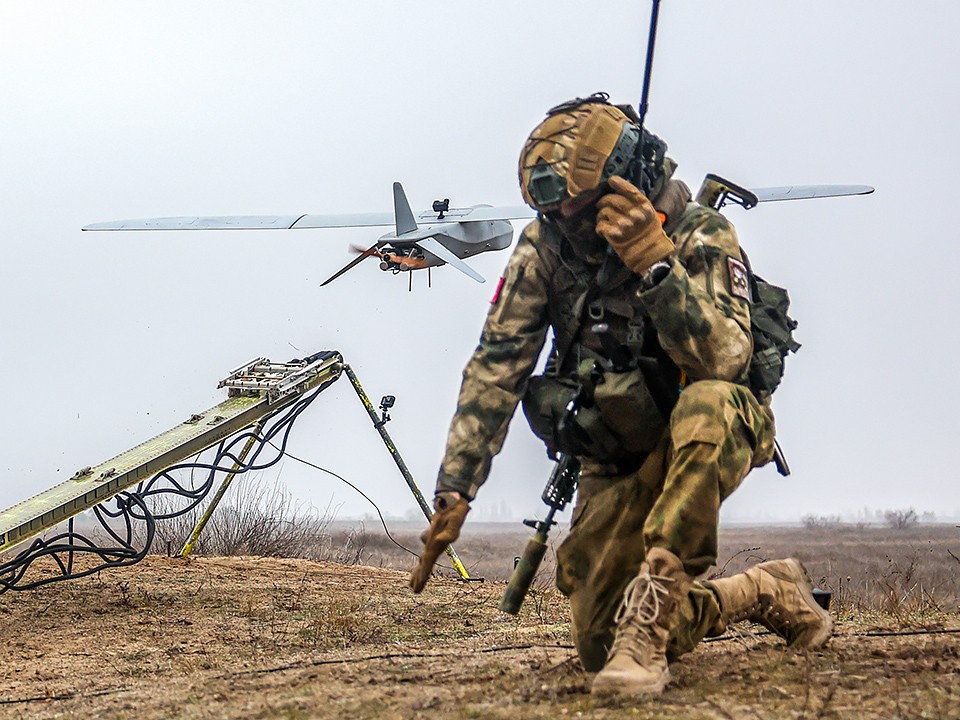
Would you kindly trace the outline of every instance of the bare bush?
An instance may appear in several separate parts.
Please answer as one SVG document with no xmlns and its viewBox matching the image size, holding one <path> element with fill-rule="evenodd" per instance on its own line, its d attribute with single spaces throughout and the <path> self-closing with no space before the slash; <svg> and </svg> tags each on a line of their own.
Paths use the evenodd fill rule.
<svg viewBox="0 0 960 720">
<path fill-rule="evenodd" d="M 357 565 L 364 564 L 369 555 L 367 551 L 367 546 L 369 539 L 362 520 L 358 527 L 351 529 L 341 542 L 337 544 L 337 548 L 332 554 L 332 559 L 339 564 Z"/>
<path fill-rule="evenodd" d="M 816 530 L 832 529 L 841 526 L 841 518 L 837 515 L 819 515 L 809 514 L 801 517 L 801 524 L 805 529 Z"/>
<path fill-rule="evenodd" d="M 905 510 L 889 510 L 884 513 L 884 517 L 885 521 L 890 528 L 900 530 L 909 528 L 917 525 L 919 521 L 919 516 L 913 507 Z"/>
<path fill-rule="evenodd" d="M 295 502 L 287 489 L 282 484 L 264 482 L 261 476 L 234 482 L 224 503 L 215 510 L 194 547 L 194 553 L 209 555 L 248 555 L 268 557 L 297 557 L 317 560 L 329 559 L 333 551 L 327 529 L 335 517 L 335 509 L 328 506 L 321 511 L 311 505 Z M 199 507 L 180 516 L 158 522 L 154 548 L 162 553 L 169 547 L 179 550 L 190 536 L 203 511 Z M 168 511 L 159 500 L 154 511 L 161 513 Z"/>
</svg>

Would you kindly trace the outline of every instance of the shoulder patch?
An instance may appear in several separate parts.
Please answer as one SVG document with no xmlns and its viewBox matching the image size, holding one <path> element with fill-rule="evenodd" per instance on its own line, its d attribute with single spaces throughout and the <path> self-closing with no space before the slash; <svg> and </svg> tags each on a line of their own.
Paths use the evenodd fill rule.
<svg viewBox="0 0 960 720">
<path fill-rule="evenodd" d="M 505 283 L 505 277 L 501 276 L 500 278 L 494 294 L 490 302 L 491 305 L 496 305 L 500 297 L 501 292 Z"/>
<path fill-rule="evenodd" d="M 732 295 L 750 301 L 749 282 L 748 272 L 745 264 L 733 257 L 728 256 L 727 261 L 728 266 L 730 291 Z"/>
</svg>

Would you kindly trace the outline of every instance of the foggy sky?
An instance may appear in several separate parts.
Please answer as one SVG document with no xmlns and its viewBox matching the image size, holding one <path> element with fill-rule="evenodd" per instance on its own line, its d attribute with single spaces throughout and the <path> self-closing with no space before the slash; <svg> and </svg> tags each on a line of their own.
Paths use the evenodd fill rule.
<svg viewBox="0 0 960 720">
<path fill-rule="evenodd" d="M 416 211 L 445 196 L 455 205 L 520 205 L 515 163 L 523 140 L 549 106 L 602 89 L 619 102 L 639 102 L 648 2 L 407 3 L 0 1 L 0 190 L 4 257 L 0 270 L 0 368 L 5 402 L 0 507 L 6 507 L 134 445 L 223 400 L 215 383 L 241 362 L 261 354 L 280 361 L 328 348 L 342 351 L 374 400 L 387 393 L 398 396 L 388 428 L 423 490 L 431 494 L 460 380 L 508 252 L 488 253 L 470 262 L 489 282 L 479 285 L 449 267 L 413 277 L 413 290 L 369 261 L 328 287 L 318 284 L 349 260 L 349 243 L 373 244 L 377 230 L 168 233 L 80 233 L 81 225 L 107 220 L 170 215 L 389 211 L 392 181 L 401 180 Z M 956 129 L 959 7 L 954 3 L 749 0 L 714 3 L 664 1 L 647 125 L 667 141 L 681 176 L 695 191 L 707 171 L 753 187 L 821 182 L 871 184 L 878 190 L 868 197 L 771 204 L 728 212 L 758 273 L 790 290 L 802 350 L 788 360 L 786 379 L 774 399 L 779 436 L 795 473 L 785 480 L 770 467 L 753 472 L 725 508 L 727 518 L 776 519 L 893 507 L 960 515 L 960 492 L 953 472 L 959 389 L 950 374 L 957 355 L 958 243 L 951 218 L 959 141 Z M 385 512 L 401 515 L 415 503 L 345 378 L 328 390 L 297 423 L 289 450 L 361 485 Z M 542 511 L 539 496 L 550 463 L 520 414 L 476 504 L 478 516 L 504 504 L 518 514 Z M 274 474 L 304 503 L 339 506 L 341 517 L 373 511 L 361 497 L 328 476 L 285 460 Z"/>
</svg>

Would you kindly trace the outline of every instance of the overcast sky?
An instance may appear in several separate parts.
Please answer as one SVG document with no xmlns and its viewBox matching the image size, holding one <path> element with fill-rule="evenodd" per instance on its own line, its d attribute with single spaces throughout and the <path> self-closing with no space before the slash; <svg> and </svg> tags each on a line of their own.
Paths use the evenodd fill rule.
<svg viewBox="0 0 960 720">
<path fill-rule="evenodd" d="M 341 350 L 375 401 L 387 393 L 398 396 L 389 430 L 424 491 L 431 495 L 464 364 L 472 351 L 507 252 L 489 253 L 470 262 L 489 280 L 481 286 L 451 268 L 413 276 L 414 291 L 369 261 L 328 287 L 318 285 L 348 260 L 349 243 L 373 244 L 377 230 L 216 233 L 80 233 L 88 223 L 126 218 L 200 214 L 296 214 L 390 210 L 392 181 L 402 181 L 416 211 L 445 196 L 455 205 L 520 205 L 515 166 L 521 143 L 549 106 L 602 89 L 619 102 L 639 102 L 650 2 L 165 2 L 0 0 L 0 202 L 4 259 L 0 268 L 0 374 L 4 389 L 1 507 L 6 507 L 175 425 L 224 399 L 216 384 L 231 368 L 256 355 L 283 360 L 324 349 Z M 868 197 L 772 204 L 728 211 L 759 274 L 789 288 L 802 346 L 774 399 L 780 439 L 794 472 L 785 480 L 769 467 L 753 473 L 724 509 L 728 519 L 785 519 L 871 508 L 906 508 L 960 515 L 960 488 L 954 472 L 960 393 L 952 374 L 957 357 L 960 250 L 953 217 L 960 136 L 957 131 L 960 4 L 943 2 L 732 0 L 723 3 L 663 0 L 648 125 L 668 142 L 681 176 L 694 190 L 708 171 L 751 187 L 811 183 L 866 183 L 878 189 Z M 401 515 L 415 504 L 345 378 L 324 393 L 296 425 L 290 450 L 359 484 L 387 512 Z M 476 503 L 478 517 L 505 503 L 515 514 L 543 513 L 539 495 L 550 467 L 542 448 L 519 415 Z M 285 460 L 278 474 L 298 499 L 320 506 L 341 504 L 340 516 L 367 514 L 369 505 L 330 477 Z"/>
</svg>

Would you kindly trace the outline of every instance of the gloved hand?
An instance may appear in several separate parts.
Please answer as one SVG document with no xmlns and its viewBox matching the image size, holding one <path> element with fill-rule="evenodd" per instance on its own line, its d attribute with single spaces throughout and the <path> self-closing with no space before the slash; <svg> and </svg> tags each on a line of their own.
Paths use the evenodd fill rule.
<svg viewBox="0 0 960 720">
<path fill-rule="evenodd" d="M 608 183 L 611 191 L 596 202 L 597 212 L 596 232 L 605 239 L 630 270 L 641 275 L 656 263 L 668 257 L 674 250 L 674 244 L 665 233 L 654 206 L 644 194 L 630 182 L 618 176 L 613 176 Z"/>
<path fill-rule="evenodd" d="M 468 501 L 456 492 L 441 492 L 436 495 L 434 504 L 435 510 L 429 527 L 421 536 L 424 548 L 417 566 L 413 571 L 410 578 L 410 586 L 414 593 L 420 593 L 426 585 L 436 560 L 445 549 L 459 537 L 461 528 L 470 509 Z"/>
</svg>

